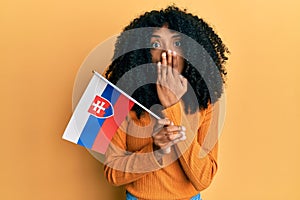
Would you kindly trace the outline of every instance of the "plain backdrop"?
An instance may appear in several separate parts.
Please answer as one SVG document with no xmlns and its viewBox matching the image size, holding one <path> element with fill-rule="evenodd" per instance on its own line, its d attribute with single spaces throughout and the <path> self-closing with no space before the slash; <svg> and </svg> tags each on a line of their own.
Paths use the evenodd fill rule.
<svg viewBox="0 0 300 200">
<path fill-rule="evenodd" d="M 163 8 L 173 3 L 203 18 L 213 26 L 231 52 L 228 64 L 228 80 L 226 88 L 226 122 L 220 139 L 219 158 L 219 170 L 211 186 L 202 192 L 203 200 L 283 200 L 300 200 L 300 127 L 300 88 L 300 49 L 300 0 L 230 0 L 224 1 L 182 0 L 178 1 L 152 0 L 107 1 L 91 0 L 80 1 L 76 0 L 46 0 L 42 1 L 32 0 L 0 0 L 0 109 L 1 113 L 0 126 L 1 141 L 0 148 L 0 199 L 48 200 L 52 199 L 63 200 L 121 200 L 124 196 L 124 189 L 109 186 L 103 175 L 103 166 L 84 148 L 66 141 L 61 138 L 72 112 L 72 91 L 77 73 L 86 56 L 99 44 L 113 35 L 117 34 L 134 18 L 146 11 Z"/>
</svg>

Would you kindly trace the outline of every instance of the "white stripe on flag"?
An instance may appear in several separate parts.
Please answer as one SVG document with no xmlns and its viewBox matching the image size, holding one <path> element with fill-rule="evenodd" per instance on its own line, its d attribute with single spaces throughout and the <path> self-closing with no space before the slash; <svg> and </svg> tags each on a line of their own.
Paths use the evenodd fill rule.
<svg viewBox="0 0 300 200">
<path fill-rule="evenodd" d="M 86 89 L 77 106 L 73 114 L 63 135 L 63 139 L 67 140 L 74 143 L 77 143 L 83 130 L 88 119 L 90 114 L 89 114 L 88 110 L 95 97 L 96 93 L 100 96 L 106 87 L 107 83 L 101 79 L 97 75 L 93 74 L 93 76 Z"/>
</svg>

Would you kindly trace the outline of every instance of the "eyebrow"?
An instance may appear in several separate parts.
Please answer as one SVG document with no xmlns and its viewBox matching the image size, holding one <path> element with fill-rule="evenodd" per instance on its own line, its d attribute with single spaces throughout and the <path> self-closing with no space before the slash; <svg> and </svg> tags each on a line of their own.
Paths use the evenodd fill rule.
<svg viewBox="0 0 300 200">
<path fill-rule="evenodd" d="M 174 34 L 171 38 L 182 37 L 178 34 Z M 161 36 L 160 35 L 156 35 L 154 34 L 150 37 L 161 38 Z"/>
</svg>

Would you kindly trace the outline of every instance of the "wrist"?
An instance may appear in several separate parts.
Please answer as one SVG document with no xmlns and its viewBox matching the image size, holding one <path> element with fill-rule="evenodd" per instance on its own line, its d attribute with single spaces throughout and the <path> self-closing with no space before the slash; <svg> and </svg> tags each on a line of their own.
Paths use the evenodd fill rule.
<svg viewBox="0 0 300 200">
<path fill-rule="evenodd" d="M 172 106 L 179 102 L 179 100 L 175 100 L 177 101 L 171 101 L 163 103 L 162 104 L 164 108 L 167 108 Z"/>
</svg>

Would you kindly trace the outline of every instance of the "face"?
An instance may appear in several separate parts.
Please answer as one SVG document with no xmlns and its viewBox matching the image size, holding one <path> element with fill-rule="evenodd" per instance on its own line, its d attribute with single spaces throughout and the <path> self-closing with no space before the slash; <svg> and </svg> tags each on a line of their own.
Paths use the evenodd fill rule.
<svg viewBox="0 0 300 200">
<path fill-rule="evenodd" d="M 171 30 L 164 27 L 163 27 L 154 31 L 151 37 L 151 44 L 152 50 L 151 48 L 152 62 L 156 63 L 162 60 L 162 53 L 168 51 L 168 50 L 175 51 L 177 54 L 178 69 L 179 73 L 182 73 L 184 66 L 184 61 L 182 57 L 178 55 L 178 54 L 182 55 L 181 44 L 181 38 L 179 34 Z"/>
</svg>

